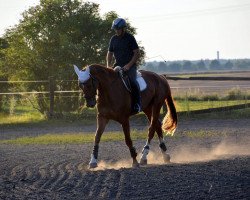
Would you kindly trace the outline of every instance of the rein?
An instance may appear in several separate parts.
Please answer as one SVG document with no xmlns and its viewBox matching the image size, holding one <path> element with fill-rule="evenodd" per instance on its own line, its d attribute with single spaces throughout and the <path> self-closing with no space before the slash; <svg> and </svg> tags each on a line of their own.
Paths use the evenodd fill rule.
<svg viewBox="0 0 250 200">
<path fill-rule="evenodd" d="M 97 88 L 96 87 L 96 83 L 99 82 L 98 79 L 96 79 L 93 75 L 92 76 L 90 72 L 89 74 L 91 81 L 91 87 L 94 88 L 94 92 L 95 91 L 93 96 L 84 96 L 85 99 L 91 99 L 95 97 L 97 93 L 96 92 Z M 131 91 L 127 85 L 124 79 L 124 75 L 123 75 L 122 71 L 118 71 L 120 72 L 118 73 L 116 78 L 111 82 L 110 86 L 111 86 L 120 78 L 122 81 L 124 85 L 129 92 L 131 92 Z M 80 89 L 81 87 L 82 86 L 86 85 L 86 83 L 85 83 L 79 83 Z"/>
<path fill-rule="evenodd" d="M 111 82 L 111 84 L 112 86 L 114 82 L 115 82 L 120 78 L 122 81 L 126 89 L 131 93 L 131 90 L 127 84 L 124 78 L 124 71 L 123 70 L 119 70 L 118 73 L 118 75 L 116 79 Z"/>
<path fill-rule="evenodd" d="M 130 81 L 128 81 L 129 87 L 127 84 L 124 78 L 125 77 L 122 69 L 121 71 L 120 69 L 119 74 L 119 75 L 123 83 L 127 90 L 131 93 L 131 89 L 129 88 L 131 88 L 130 83 Z"/>
</svg>

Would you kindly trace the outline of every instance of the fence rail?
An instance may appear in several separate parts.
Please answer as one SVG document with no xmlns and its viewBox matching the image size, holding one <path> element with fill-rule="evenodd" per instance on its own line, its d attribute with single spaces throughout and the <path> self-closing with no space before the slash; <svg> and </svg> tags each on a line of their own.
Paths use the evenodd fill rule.
<svg viewBox="0 0 250 200">
<path fill-rule="evenodd" d="M 163 75 L 166 79 L 171 80 L 194 80 L 211 81 L 250 81 L 250 77 L 202 77 L 198 76 L 194 77 L 176 77 L 165 75 Z"/>
<path fill-rule="evenodd" d="M 0 85 L 2 83 L 14 84 L 23 83 L 48 83 L 48 85 L 49 91 L 34 91 L 12 92 L 1 92 L 0 90 L 0 96 L 3 95 L 17 95 L 38 94 L 48 94 L 49 96 L 49 100 L 50 104 L 49 108 L 49 112 L 51 116 L 54 114 L 54 106 L 55 94 L 68 93 L 79 93 L 82 91 L 80 90 L 56 90 L 57 83 L 70 82 L 77 82 L 77 80 L 54 80 L 53 77 L 50 77 L 49 80 L 27 81 L 0 81 Z M 182 81 L 250 81 L 250 77 L 208 77 L 204 76 L 204 77 L 199 76 L 193 77 L 177 77 L 165 75 L 163 73 L 163 75 L 167 80 Z M 209 85 L 211 86 L 203 85 L 195 85 L 191 86 L 173 86 L 170 88 L 174 90 L 191 89 L 201 89 L 210 88 L 214 90 L 221 88 L 225 89 L 228 88 L 232 88 L 232 85 Z M 250 89 L 250 84 L 243 84 L 239 87 L 246 89 Z"/>
</svg>

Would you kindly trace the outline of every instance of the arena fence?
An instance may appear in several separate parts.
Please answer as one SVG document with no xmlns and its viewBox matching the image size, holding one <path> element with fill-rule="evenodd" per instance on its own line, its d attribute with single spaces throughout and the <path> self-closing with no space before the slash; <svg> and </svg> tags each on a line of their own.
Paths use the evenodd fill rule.
<svg viewBox="0 0 250 200">
<path fill-rule="evenodd" d="M 73 98 L 77 97 L 81 98 L 81 90 L 57 90 L 57 83 L 61 83 L 72 82 L 78 85 L 78 82 L 75 80 L 55 80 L 54 77 L 50 77 L 48 80 L 26 81 L 0 81 L 0 85 L 0 89 L 4 87 L 1 84 L 13 85 L 18 84 L 48 84 L 47 90 L 41 91 L 8 91 L 4 92 L 0 91 L 0 102 L 4 97 L 8 98 L 8 96 L 16 96 L 33 95 L 37 95 L 42 94 L 47 95 L 48 100 L 49 104 L 49 108 L 48 112 L 50 116 L 54 116 L 55 100 L 55 96 L 59 94 L 64 94 L 62 98 Z M 250 81 L 250 77 L 203 77 L 199 76 L 193 77 L 178 77 L 163 75 L 166 79 L 174 81 L 197 81 L 195 80 L 204 81 L 244 81 L 245 84 L 240 85 L 236 84 L 235 87 L 242 88 L 248 91 L 250 90 L 250 84 L 247 83 Z M 175 86 L 171 87 L 172 91 L 184 90 L 188 90 L 197 88 L 202 89 L 206 89 L 208 88 L 215 91 L 218 88 L 223 90 L 232 88 L 232 85 L 228 86 L 227 85 L 223 86 L 219 85 L 211 86 L 202 85 L 204 86 L 199 85 L 191 86 L 187 83 L 186 86 Z M 211 109 L 207 109 L 206 113 L 207 112 L 211 112 Z M 225 110 L 227 108 L 221 108 L 221 110 Z M 194 111 L 198 113 L 203 111 Z M 236 109 L 240 106 L 236 106 L 235 109 Z"/>
</svg>

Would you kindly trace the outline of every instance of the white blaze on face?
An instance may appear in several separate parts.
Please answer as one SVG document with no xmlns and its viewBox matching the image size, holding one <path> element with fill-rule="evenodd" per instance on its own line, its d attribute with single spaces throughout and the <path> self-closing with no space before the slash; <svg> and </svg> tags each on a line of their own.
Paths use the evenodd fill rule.
<svg viewBox="0 0 250 200">
<path fill-rule="evenodd" d="M 90 71 L 88 66 L 84 71 L 79 70 L 79 68 L 75 65 L 74 64 L 74 69 L 76 74 L 77 74 L 79 82 L 82 83 L 86 82 L 90 77 Z"/>
</svg>

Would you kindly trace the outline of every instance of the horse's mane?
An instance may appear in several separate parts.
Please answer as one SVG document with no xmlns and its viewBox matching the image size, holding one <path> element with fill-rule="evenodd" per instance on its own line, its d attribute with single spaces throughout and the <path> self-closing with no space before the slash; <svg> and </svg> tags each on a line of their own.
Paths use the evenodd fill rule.
<svg viewBox="0 0 250 200">
<path fill-rule="evenodd" d="M 113 72 L 114 72 L 114 70 L 103 65 L 97 64 L 92 64 L 88 67 L 93 68 L 94 68 L 106 71 Z"/>
<path fill-rule="evenodd" d="M 83 71 L 86 70 L 87 67 L 93 68 L 97 69 L 98 68 L 110 71 L 114 71 L 112 70 L 114 69 L 108 68 L 106 66 L 99 64 L 93 64 L 85 66 L 82 68 Z"/>
<path fill-rule="evenodd" d="M 89 65 L 90 72 L 93 76 L 94 74 L 96 75 L 100 75 L 98 74 L 102 75 L 106 74 L 110 76 L 116 75 L 117 74 L 113 69 L 109 68 L 106 67 L 106 66 L 98 64 L 93 64 Z"/>
</svg>

